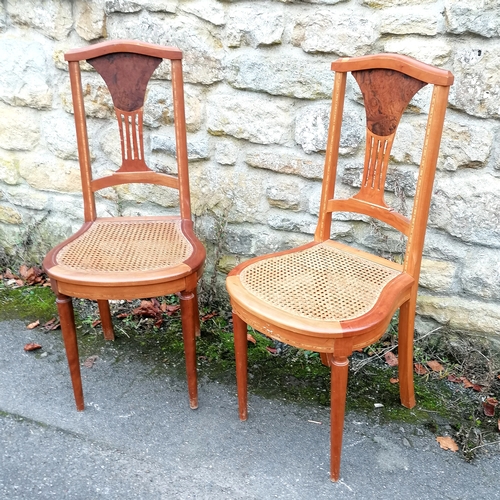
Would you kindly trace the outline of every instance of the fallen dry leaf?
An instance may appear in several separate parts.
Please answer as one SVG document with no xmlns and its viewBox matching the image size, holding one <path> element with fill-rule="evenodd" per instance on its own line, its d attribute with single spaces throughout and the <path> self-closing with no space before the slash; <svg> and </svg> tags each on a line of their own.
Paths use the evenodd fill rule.
<svg viewBox="0 0 500 500">
<path fill-rule="evenodd" d="M 387 364 L 392 367 L 398 366 L 398 359 L 393 352 L 388 352 L 384 355 Z"/>
<path fill-rule="evenodd" d="M 440 372 L 444 370 L 443 366 L 437 361 L 433 360 L 429 361 L 428 360 L 427 365 L 435 372 Z"/>
<path fill-rule="evenodd" d="M 92 327 L 93 328 L 94 328 L 101 323 L 101 320 L 99 319 L 97 319 L 93 321 L 91 325 Z"/>
<path fill-rule="evenodd" d="M 256 340 L 251 334 L 247 333 L 247 341 L 249 341 L 253 343 L 254 344 L 256 344 Z"/>
<path fill-rule="evenodd" d="M 473 384 L 472 387 L 473 390 L 477 392 L 481 392 L 483 390 L 483 386 L 482 386 L 478 384 Z"/>
<path fill-rule="evenodd" d="M 465 388 L 472 388 L 474 384 L 469 381 L 469 380 L 464 377 L 463 380 L 463 384 Z"/>
<path fill-rule="evenodd" d="M 414 366 L 414 371 L 419 375 L 424 375 L 428 373 L 428 370 L 423 365 L 419 363 L 415 363 Z"/>
<path fill-rule="evenodd" d="M 29 343 L 24 346 L 24 350 L 27 351 L 32 351 L 37 350 L 42 348 L 42 346 L 36 343 Z"/>
<path fill-rule="evenodd" d="M 447 380 L 453 383 L 462 383 L 463 381 L 463 377 L 457 377 L 457 376 L 453 374 L 449 374 L 451 375 L 448 375 Z"/>
<path fill-rule="evenodd" d="M 95 362 L 98 358 L 98 356 L 97 355 L 93 355 L 89 357 L 83 362 L 83 366 L 87 368 L 92 368 Z"/>
<path fill-rule="evenodd" d="M 277 355 L 277 349 L 275 348 L 271 348 L 273 347 L 266 346 L 266 350 L 273 355 Z"/>
<path fill-rule="evenodd" d="M 448 436 L 443 436 L 445 437 L 436 437 L 436 440 L 439 444 L 442 449 L 446 450 L 450 450 L 454 452 L 458 451 L 458 446 L 453 438 L 452 438 Z"/>
<path fill-rule="evenodd" d="M 498 429 L 500 432 L 500 418 L 498 421 Z"/>
<path fill-rule="evenodd" d="M 483 403 L 483 410 L 485 415 L 489 417 L 493 417 L 495 413 L 495 408 L 498 404 L 500 402 L 494 398 L 488 397 Z"/>
<path fill-rule="evenodd" d="M 4 278 L 7 279 L 12 279 L 16 280 L 19 279 L 18 276 L 14 275 L 11 271 L 10 269 L 6 269 L 6 272 L 4 274 Z"/>
<path fill-rule="evenodd" d="M 165 313 L 169 316 L 171 316 L 180 309 L 180 305 L 168 305 L 167 304 Z"/>
<path fill-rule="evenodd" d="M 44 330 L 51 331 L 60 328 L 60 322 L 55 319 L 57 318 L 53 318 L 50 320 L 42 326 L 46 329 Z"/>
<path fill-rule="evenodd" d="M 393 384 L 399 383 L 399 378 L 390 378 L 390 383 Z"/>
<path fill-rule="evenodd" d="M 37 321 L 31 323 L 27 325 L 27 329 L 33 329 L 40 325 L 40 321 L 39 320 L 35 320 Z"/>
<path fill-rule="evenodd" d="M 207 320 L 212 318 L 216 316 L 217 316 L 217 312 L 213 311 L 215 312 L 209 313 L 205 315 L 200 319 L 203 321 L 207 321 Z"/>
</svg>

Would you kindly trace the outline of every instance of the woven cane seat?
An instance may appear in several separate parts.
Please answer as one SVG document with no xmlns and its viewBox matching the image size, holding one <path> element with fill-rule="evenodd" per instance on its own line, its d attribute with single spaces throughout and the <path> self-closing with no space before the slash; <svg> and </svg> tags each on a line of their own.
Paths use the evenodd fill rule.
<svg viewBox="0 0 500 500">
<path fill-rule="evenodd" d="M 160 220 L 114 221 L 110 222 L 96 220 L 86 232 L 66 245 L 57 255 L 56 259 L 57 263 L 79 271 L 102 272 L 121 272 L 152 271 L 178 265 L 187 259 L 193 251 L 192 246 L 182 232 L 179 220 Z"/>
<path fill-rule="evenodd" d="M 308 319 L 339 321 L 357 318 L 373 308 L 383 288 L 395 277 L 399 275 L 399 271 L 341 250 L 324 243 L 304 250 L 257 261 L 244 269 L 240 274 L 241 283 L 245 289 L 259 299 L 283 311 Z"/>
</svg>

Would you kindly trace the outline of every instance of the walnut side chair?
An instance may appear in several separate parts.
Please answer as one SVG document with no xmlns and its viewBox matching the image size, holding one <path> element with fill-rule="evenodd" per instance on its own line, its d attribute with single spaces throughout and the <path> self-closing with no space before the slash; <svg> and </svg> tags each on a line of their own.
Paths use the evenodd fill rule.
<svg viewBox="0 0 500 500">
<path fill-rule="evenodd" d="M 84 403 L 72 297 L 97 300 L 105 340 L 114 340 L 114 335 L 108 300 L 145 298 L 177 293 L 180 298 L 182 326 L 190 407 L 198 408 L 195 335 L 199 334 L 199 319 L 197 299 L 197 284 L 203 270 L 206 252 L 194 233 L 191 217 L 182 67 L 182 53 L 179 49 L 126 40 L 115 40 L 69 51 L 64 55 L 69 67 L 84 204 L 84 224 L 78 232 L 51 250 L 44 260 L 43 266 L 50 278 L 52 288 L 55 293 L 77 410 L 84 410 Z M 171 69 L 178 175 L 168 175 L 152 171 L 146 164 L 144 157 L 143 128 L 143 107 L 148 81 L 163 59 L 170 60 Z M 122 160 L 121 167 L 111 174 L 93 180 L 86 120 L 84 97 L 80 69 L 80 61 L 85 61 L 95 68 L 107 85 L 112 98 L 120 132 Z M 94 192 L 102 189 L 128 183 L 142 183 L 159 185 L 177 189 L 179 193 L 180 216 L 97 217 Z"/>
<path fill-rule="evenodd" d="M 335 76 L 319 216 L 313 241 L 306 245 L 278 253 L 254 258 L 239 265 L 228 274 L 226 285 L 230 296 L 233 314 L 239 414 L 241 420 L 247 420 L 247 325 L 272 338 L 298 348 L 319 352 L 323 363 L 331 368 L 331 450 L 330 475 L 333 482 L 339 479 L 348 372 L 348 359 L 354 350 L 366 347 L 376 341 L 384 334 L 395 312 L 399 307 L 399 378 L 401 403 L 410 409 L 416 404 L 413 383 L 413 342 L 415 310 L 422 253 L 430 203 L 449 90 L 454 76 L 448 71 L 436 68 L 401 55 L 382 54 L 354 58 L 343 58 L 331 63 Z M 387 205 L 384 199 L 384 188 L 391 149 L 399 122 L 412 96 L 428 83 L 433 85 L 411 219 Z M 362 91 L 366 115 L 366 150 L 360 191 L 348 199 L 334 198 L 339 145 L 347 76 L 350 71 Z M 332 212 L 353 212 L 378 219 L 407 236 L 406 256 L 402 265 L 330 239 Z"/>
</svg>

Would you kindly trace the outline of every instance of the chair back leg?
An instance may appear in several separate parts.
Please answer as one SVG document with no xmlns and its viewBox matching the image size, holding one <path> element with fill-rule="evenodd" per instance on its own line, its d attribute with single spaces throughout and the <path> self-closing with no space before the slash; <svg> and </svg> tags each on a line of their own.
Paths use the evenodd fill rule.
<svg viewBox="0 0 500 500">
<path fill-rule="evenodd" d="M 398 338 L 398 369 L 399 375 L 400 397 L 402 405 L 408 408 L 413 408 L 416 403 L 414 390 L 413 367 L 413 354 L 414 332 L 415 309 L 416 297 L 412 296 L 408 301 L 401 305 L 399 315 Z"/>
<path fill-rule="evenodd" d="M 113 327 L 110 310 L 109 303 L 107 300 L 97 300 L 98 304 L 101 321 L 101 325 L 103 330 L 104 338 L 107 340 L 115 340 L 114 332 Z"/>
</svg>

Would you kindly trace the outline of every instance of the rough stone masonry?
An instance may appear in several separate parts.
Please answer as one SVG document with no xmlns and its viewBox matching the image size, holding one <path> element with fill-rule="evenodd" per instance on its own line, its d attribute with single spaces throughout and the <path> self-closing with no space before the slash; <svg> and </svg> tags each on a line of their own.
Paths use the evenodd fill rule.
<svg viewBox="0 0 500 500">
<path fill-rule="evenodd" d="M 0 6 L 0 246 L 8 256 L 29 244 L 41 253 L 76 230 L 82 222 L 82 202 L 68 74 L 63 55 L 66 50 L 105 39 L 126 38 L 177 46 L 185 52 L 184 67 L 192 197 L 198 233 L 221 250 L 218 269 L 224 273 L 242 258 L 287 248 L 310 240 L 316 223 L 333 77 L 329 63 L 340 56 L 355 56 L 381 52 L 397 52 L 451 70 L 456 78 L 450 97 L 428 228 L 418 302 L 419 316 L 457 329 L 498 337 L 500 330 L 500 5 L 497 0 L 100 0 L 4 0 Z M 386 198 L 403 211 L 411 208 L 420 145 L 415 139 L 427 119 L 421 109 L 430 96 L 424 89 L 412 102 L 394 148 Z M 151 167 L 163 171 L 175 170 L 171 98 L 168 67 L 161 65 L 150 84 L 145 107 L 146 156 Z M 88 122 L 95 175 L 103 174 L 120 162 L 118 135 L 111 102 L 99 77 L 88 65 L 83 72 L 85 98 L 89 106 Z M 101 191 L 98 200 L 99 215 L 175 212 L 176 195 L 152 186 L 134 185 Z M 341 149 L 339 192 L 349 195 L 359 183 L 364 127 L 361 97 L 350 81 Z M 397 256 L 405 247 L 399 236 L 360 217 L 335 219 L 332 237 Z"/>
</svg>

